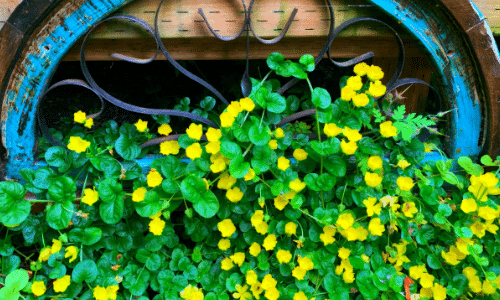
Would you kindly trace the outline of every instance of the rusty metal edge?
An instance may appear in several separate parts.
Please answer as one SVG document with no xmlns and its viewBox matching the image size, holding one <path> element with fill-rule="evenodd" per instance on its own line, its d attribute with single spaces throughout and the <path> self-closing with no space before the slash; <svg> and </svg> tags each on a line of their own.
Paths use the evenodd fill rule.
<svg viewBox="0 0 500 300">
<path fill-rule="evenodd" d="M 471 49 L 477 60 L 477 64 L 478 70 L 486 87 L 486 91 L 488 98 L 485 102 L 486 107 L 487 139 L 483 152 L 495 157 L 500 155 L 500 59 L 499 50 L 491 30 L 487 24 L 485 19 L 478 9 L 475 4 L 470 1 L 440 0 L 446 9 L 453 15 L 464 31 L 470 43 Z"/>
</svg>

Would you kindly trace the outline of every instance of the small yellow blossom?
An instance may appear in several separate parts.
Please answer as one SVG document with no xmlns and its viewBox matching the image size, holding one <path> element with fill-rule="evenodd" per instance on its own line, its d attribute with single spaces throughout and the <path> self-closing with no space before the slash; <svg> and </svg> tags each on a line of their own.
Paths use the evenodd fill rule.
<svg viewBox="0 0 500 300">
<path fill-rule="evenodd" d="M 88 147 L 89 147 L 91 143 L 88 141 L 84 140 L 81 138 L 77 136 L 71 136 L 69 141 L 70 141 L 67 147 L 68 147 L 69 150 L 72 150 L 78 153 L 80 153 L 85 152 Z"/>
<path fill-rule="evenodd" d="M 329 137 L 333 137 L 343 132 L 343 129 L 338 127 L 336 124 L 332 123 L 326 123 L 324 127 L 324 133 Z"/>
<path fill-rule="evenodd" d="M 275 137 L 279 139 L 282 138 L 286 137 L 285 136 L 285 134 L 282 128 L 277 128 L 275 132 Z"/>
<path fill-rule="evenodd" d="M 296 234 L 296 230 L 297 226 L 296 224 L 292 222 L 288 222 L 285 226 L 285 233 L 290 236 L 293 234 Z"/>
<path fill-rule="evenodd" d="M 245 98 L 240 99 L 240 105 L 242 109 L 250 112 L 251 111 L 255 108 L 255 104 L 254 104 L 253 100 L 247 97 Z"/>
<path fill-rule="evenodd" d="M 236 230 L 236 228 L 233 223 L 231 219 L 225 219 L 218 223 L 218 229 L 221 233 L 223 237 L 230 237 Z"/>
<path fill-rule="evenodd" d="M 230 256 L 230 258 L 236 265 L 241 266 L 243 263 L 245 259 L 245 253 L 241 252 L 238 252 L 233 255 Z"/>
<path fill-rule="evenodd" d="M 369 67 L 371 68 L 367 70 L 367 74 L 368 78 L 372 81 L 381 80 L 384 76 L 384 74 L 381 68 L 377 66 L 373 65 Z"/>
<path fill-rule="evenodd" d="M 280 264 L 291 262 L 290 261 L 292 257 L 291 253 L 287 250 L 280 249 L 276 254 L 278 261 Z"/>
<path fill-rule="evenodd" d="M 84 125 L 87 128 L 91 129 L 94 124 L 94 122 L 93 118 L 89 118 L 85 120 Z"/>
<path fill-rule="evenodd" d="M 78 252 L 78 248 L 74 246 L 70 246 L 65 249 L 65 258 L 69 258 L 69 261 L 70 263 L 77 259 Z"/>
<path fill-rule="evenodd" d="M 220 116 L 221 123 L 221 127 L 225 128 L 230 127 L 232 126 L 235 119 L 235 118 L 231 113 L 227 112 L 223 112 Z"/>
<path fill-rule="evenodd" d="M 262 281 L 262 287 L 266 290 L 268 290 L 276 287 L 277 281 L 273 278 L 271 274 L 266 274 L 268 275 L 265 275 Z"/>
<path fill-rule="evenodd" d="M 161 175 L 156 169 L 152 168 L 148 174 L 147 177 L 147 182 L 148 186 L 153 188 L 160 185 L 162 183 L 163 179 Z"/>
<path fill-rule="evenodd" d="M 299 255 L 297 260 L 300 267 L 307 271 L 312 270 L 314 267 L 314 265 L 312 261 L 307 257 L 302 257 Z"/>
<path fill-rule="evenodd" d="M 372 170 L 382 169 L 383 164 L 382 160 L 380 156 L 370 156 L 367 163 L 368 167 Z"/>
<path fill-rule="evenodd" d="M 232 203 L 238 202 L 242 199 L 243 195 L 243 194 L 238 187 L 233 187 L 235 188 L 228 189 L 226 193 L 226 197 L 227 197 L 229 201 L 234 202 Z"/>
<path fill-rule="evenodd" d="M 51 248 L 49 247 L 45 247 L 47 248 L 42 249 L 41 253 L 40 251 L 39 260 L 40 262 L 47 261 L 51 255 Z"/>
<path fill-rule="evenodd" d="M 276 236 L 273 234 L 269 234 L 264 240 L 262 245 L 266 251 L 268 251 L 273 250 L 277 243 Z"/>
<path fill-rule="evenodd" d="M 296 266 L 293 270 L 291 275 L 299 280 L 303 280 L 306 274 L 306 270 L 305 270 L 299 266 Z"/>
<path fill-rule="evenodd" d="M 363 107 L 367 105 L 368 104 L 370 100 L 369 97 L 364 93 L 360 93 L 362 94 L 358 94 L 353 97 L 352 96 L 352 101 L 356 107 Z"/>
<path fill-rule="evenodd" d="M 356 94 L 356 93 L 350 86 L 346 86 L 341 89 L 341 99 L 345 101 L 351 101 L 352 99 Z"/>
<path fill-rule="evenodd" d="M 94 189 L 96 188 L 90 189 L 91 188 L 86 188 L 84 191 L 84 195 L 80 201 L 90 206 L 92 206 L 98 199 L 98 192 Z"/>
<path fill-rule="evenodd" d="M 74 122 L 78 123 L 82 123 L 83 124 L 86 120 L 86 113 L 81 111 L 80 109 L 78 112 L 74 113 Z"/>
<path fill-rule="evenodd" d="M 139 132 L 145 132 L 147 130 L 147 126 L 148 122 L 146 121 L 142 121 L 144 120 L 139 119 L 137 123 L 134 124 L 136 128 Z"/>
<path fill-rule="evenodd" d="M 192 144 L 186 148 L 186 156 L 192 160 L 196 159 L 201 157 L 202 151 L 201 145 L 198 143 L 194 143 Z"/>
<path fill-rule="evenodd" d="M 66 290 L 70 284 L 70 275 L 64 275 L 64 276 L 60 278 L 55 280 L 53 283 L 53 287 L 54 291 L 59 293 L 62 292 L 66 291 Z"/>
<path fill-rule="evenodd" d="M 224 258 L 221 262 L 221 268 L 224 270 L 229 270 L 234 267 L 233 261 L 229 258 L 225 257 L 227 258 Z"/>
<path fill-rule="evenodd" d="M 305 150 L 301 149 L 295 149 L 293 153 L 293 156 L 297 161 L 301 161 L 307 159 L 308 155 L 308 154 Z"/>
<path fill-rule="evenodd" d="M 161 235 L 164 229 L 166 223 L 158 217 L 153 219 L 152 219 L 149 224 L 149 231 L 155 235 Z"/>
<path fill-rule="evenodd" d="M 187 130 L 186 131 L 186 132 L 191 139 L 200 140 L 203 133 L 202 125 L 200 124 L 196 125 L 198 124 L 191 123 Z"/>
<path fill-rule="evenodd" d="M 402 160 L 399 160 L 397 166 L 402 169 L 404 170 L 411 165 L 409 162 L 404 159 L 400 159 Z"/>
<path fill-rule="evenodd" d="M 35 281 L 31 286 L 31 290 L 36 297 L 43 295 L 46 291 L 46 287 L 44 282 L 42 281 Z"/>
<path fill-rule="evenodd" d="M 364 62 L 362 62 L 355 65 L 353 71 L 359 76 L 363 76 L 367 74 L 367 72 L 370 68 L 371 67 Z"/>
<path fill-rule="evenodd" d="M 370 94 L 374 97 L 376 98 L 377 97 L 383 96 L 386 92 L 386 86 L 382 84 L 380 80 L 376 80 L 375 82 L 370 82 L 370 84 L 368 92 Z"/>
<path fill-rule="evenodd" d="M 148 190 L 144 187 L 138 187 L 132 194 L 132 200 L 135 202 L 140 202 L 144 200 L 145 199 L 145 195 L 147 191 Z"/>
<path fill-rule="evenodd" d="M 345 127 L 343 130 L 343 135 L 349 139 L 349 141 L 354 142 L 356 142 L 362 139 L 362 136 L 357 129 L 352 129 L 348 127 Z"/>
<path fill-rule="evenodd" d="M 288 159 L 283 156 L 281 156 L 280 158 L 279 156 L 277 163 L 278 169 L 284 171 L 290 167 L 290 160 Z"/>
<path fill-rule="evenodd" d="M 160 146 L 160 153 L 166 155 L 176 155 L 179 153 L 180 147 L 179 143 L 175 140 L 170 140 L 172 141 L 166 141 L 161 143 Z"/>
<path fill-rule="evenodd" d="M 352 76 L 348 78 L 346 84 L 351 88 L 356 91 L 360 90 L 362 88 L 363 84 L 360 76 Z"/>
<path fill-rule="evenodd" d="M 404 214 L 407 218 L 413 218 L 413 215 L 418 212 L 418 210 L 414 202 L 407 202 L 403 204 L 402 209 L 402 210 Z"/>
<path fill-rule="evenodd" d="M 397 136 L 397 128 L 392 125 L 392 121 L 387 121 L 380 124 L 380 132 L 382 136 L 388 138 Z"/>
<path fill-rule="evenodd" d="M 273 139 L 271 139 L 268 143 L 269 147 L 273 150 L 276 150 L 278 147 L 277 140 Z"/>
<path fill-rule="evenodd" d="M 349 259 L 348 258 L 349 256 L 351 252 L 352 251 L 346 248 L 342 247 L 338 250 L 338 257 L 339 257 L 343 260 Z"/>
<path fill-rule="evenodd" d="M 397 182 L 398 187 L 402 190 L 405 191 L 409 191 L 414 187 L 415 183 L 414 183 L 412 178 L 408 177 L 398 177 Z"/>
<path fill-rule="evenodd" d="M 59 252 L 62 248 L 62 242 L 60 240 L 54 239 L 53 238 L 52 243 L 53 243 L 51 249 L 51 253 L 54 254 Z"/>
<path fill-rule="evenodd" d="M 218 248 L 222 250 L 223 251 L 225 251 L 230 248 L 230 240 L 228 239 L 220 239 L 218 243 Z"/>
<path fill-rule="evenodd" d="M 258 282 L 258 277 L 255 271 L 254 270 L 248 270 L 245 276 L 246 278 L 246 283 L 250 285 L 252 285 L 257 282 Z"/>
<path fill-rule="evenodd" d="M 227 108 L 227 112 L 229 112 L 233 117 L 237 117 L 239 113 L 243 111 L 243 110 L 239 102 L 237 101 L 232 101 Z"/>
<path fill-rule="evenodd" d="M 340 227 L 345 230 L 352 226 L 354 224 L 354 220 L 353 216 L 349 213 L 342 213 L 338 218 L 335 224 L 336 224 L 337 227 Z"/>
<path fill-rule="evenodd" d="M 371 217 L 374 214 L 380 214 L 382 206 L 382 204 L 381 203 L 377 203 L 377 199 L 372 197 L 368 197 L 367 199 L 363 200 L 363 203 L 366 207 L 367 211 L 367 215 Z"/>
<path fill-rule="evenodd" d="M 364 179 L 367 185 L 371 187 L 375 187 L 381 184 L 383 178 L 379 175 L 380 174 L 374 173 L 366 172 Z"/>
<path fill-rule="evenodd" d="M 168 136 L 172 131 L 171 125 L 164 123 L 163 124 L 162 123 L 158 129 L 158 133 L 162 135 Z"/>
<path fill-rule="evenodd" d="M 258 243 L 254 242 L 253 242 L 251 246 L 249 248 L 249 253 L 253 256 L 255 257 L 259 255 L 261 251 L 261 247 Z"/>
<path fill-rule="evenodd" d="M 344 139 L 342 139 L 341 144 L 341 146 L 342 152 L 346 154 L 347 155 L 351 155 L 355 153 L 358 147 L 356 143 L 356 142 L 351 141 L 347 143 Z"/>
<path fill-rule="evenodd" d="M 298 178 L 297 178 L 289 183 L 289 187 L 296 192 L 299 192 L 306 187 L 306 184 L 303 182 Z"/>
<path fill-rule="evenodd" d="M 256 175 L 254 170 L 251 167 L 248 172 L 243 178 L 245 181 L 249 181 L 253 179 L 255 176 Z"/>
<path fill-rule="evenodd" d="M 378 236 L 382 236 L 382 234 L 385 230 L 385 229 L 384 225 L 381 224 L 381 220 L 378 218 L 372 218 L 369 224 L 368 230 L 369 230 L 372 235 Z"/>
<path fill-rule="evenodd" d="M 224 173 L 220 178 L 218 182 L 217 187 L 220 189 L 228 190 L 229 189 L 235 184 L 237 180 L 228 173 Z"/>
</svg>

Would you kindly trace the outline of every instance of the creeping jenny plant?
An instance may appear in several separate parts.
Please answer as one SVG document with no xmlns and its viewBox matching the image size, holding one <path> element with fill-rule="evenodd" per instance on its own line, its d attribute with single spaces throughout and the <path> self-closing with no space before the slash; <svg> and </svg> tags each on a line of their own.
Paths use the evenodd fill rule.
<svg viewBox="0 0 500 300">
<path fill-rule="evenodd" d="M 423 162 L 426 153 L 438 147 L 420 141 L 416 136 L 419 131 L 436 125 L 433 118 L 405 114 L 404 106 L 394 103 L 381 82 L 384 75 L 380 68 L 362 63 L 354 67 L 354 75 L 340 80 L 341 93 L 334 100 L 325 88 L 314 87 L 307 74 L 315 69 L 313 56 L 305 55 L 297 62 L 285 60 L 281 54 L 273 53 L 267 61 L 271 71 L 261 80 L 254 80 L 250 97 L 233 101 L 216 114 L 212 97 L 202 100 L 197 113 L 210 118 L 221 127 L 215 129 L 194 123 L 177 133 L 164 117 L 156 116 L 157 125 L 143 121 L 119 126 L 112 120 L 93 130 L 93 121 L 80 111 L 74 115 L 75 125 L 64 138 L 56 134 L 69 148 L 40 146 L 48 166 L 21 172 L 26 184 L 6 181 L 0 183 L 0 221 L 4 224 L 5 238 L 1 240 L 2 274 L 30 266 L 30 277 L 28 284 L 9 285 L 7 278 L 0 292 L 9 289 L 27 299 L 141 299 L 165 300 L 266 299 L 320 300 L 331 299 L 466 299 L 472 297 L 497 300 L 500 281 L 498 222 L 500 216 L 498 174 L 500 162 L 484 156 L 481 161 L 488 171 L 468 158 L 459 158 L 460 171 L 448 160 Z M 305 98 L 277 94 L 281 82 L 268 76 L 273 74 L 305 80 L 309 88 Z M 284 117 L 295 113 L 299 107 L 311 110 L 311 118 L 280 125 Z M 153 153 L 157 155 L 145 169 L 134 160 Z M 159 146 L 140 147 L 141 143 L 158 136 L 164 138 Z M 31 204 L 46 203 L 42 213 L 31 213 Z M 26 190 L 36 195 L 36 199 L 25 198 Z"/>
</svg>

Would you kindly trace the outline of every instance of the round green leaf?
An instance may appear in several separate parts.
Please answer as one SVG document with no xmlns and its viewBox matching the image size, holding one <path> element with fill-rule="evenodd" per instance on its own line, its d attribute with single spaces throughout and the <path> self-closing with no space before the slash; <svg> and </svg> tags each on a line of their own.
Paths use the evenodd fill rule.
<svg viewBox="0 0 500 300">
<path fill-rule="evenodd" d="M 5 279 L 5 286 L 9 286 L 13 287 L 14 290 L 19 291 L 23 289 L 25 287 L 29 280 L 29 276 L 27 272 L 21 268 L 10 273 Z"/>
<path fill-rule="evenodd" d="M 74 181 L 70 178 L 65 176 L 60 176 L 52 179 L 48 188 L 48 192 L 50 199 L 57 202 L 61 202 L 69 200 L 75 200 L 76 185 Z"/>
<path fill-rule="evenodd" d="M 112 178 L 107 178 L 100 182 L 99 183 L 97 188 L 99 197 L 103 202 L 109 203 L 114 202 L 120 199 L 124 199 L 123 198 L 124 195 L 122 186 L 116 179 Z"/>
<path fill-rule="evenodd" d="M 326 89 L 318 87 L 315 87 L 312 93 L 312 103 L 316 106 L 325 109 L 331 104 L 331 97 L 329 93 Z"/>
<path fill-rule="evenodd" d="M 96 265 L 94 261 L 90 260 L 85 260 L 78 263 L 73 270 L 71 278 L 74 282 L 78 283 L 82 283 L 84 281 L 88 283 L 92 283 L 96 279 L 99 272 Z"/>
<path fill-rule="evenodd" d="M 60 230 L 66 228 L 71 220 L 74 210 L 74 206 L 72 201 L 66 201 L 62 203 L 56 203 L 49 207 L 47 211 L 46 219 L 49 226 L 56 230 Z"/>
<path fill-rule="evenodd" d="M 134 202 L 134 206 L 138 214 L 143 217 L 149 217 L 159 212 L 162 208 L 162 204 L 159 199 L 160 199 L 160 197 L 156 191 L 152 190 L 146 192 L 144 201 L 138 202 Z"/>
<path fill-rule="evenodd" d="M 131 160 L 136 159 L 140 155 L 142 148 L 137 144 L 135 139 L 131 139 L 126 135 L 120 135 L 115 144 L 115 147 L 118 154 L 126 160 Z"/>
<path fill-rule="evenodd" d="M 193 207 L 198 214 L 205 218 L 210 218 L 212 217 L 218 212 L 219 208 L 219 202 L 217 198 L 213 193 L 212 191 L 206 191 L 201 195 L 201 199 L 193 204 Z"/>
<path fill-rule="evenodd" d="M 65 165 L 65 162 L 67 154 L 66 149 L 60 146 L 55 146 L 48 148 L 45 154 L 45 159 L 48 165 L 55 167 L 61 167 Z"/>
<path fill-rule="evenodd" d="M 99 207 L 99 212 L 102 219 L 105 223 L 110 224 L 114 224 L 118 223 L 123 216 L 124 208 L 124 200 L 122 199 L 118 199 L 116 200 L 108 203 L 102 202 Z"/>
</svg>

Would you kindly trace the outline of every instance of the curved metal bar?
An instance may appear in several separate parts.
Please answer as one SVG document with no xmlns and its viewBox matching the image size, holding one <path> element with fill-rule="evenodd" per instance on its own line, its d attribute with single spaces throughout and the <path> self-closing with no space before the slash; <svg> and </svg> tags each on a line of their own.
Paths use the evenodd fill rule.
<svg viewBox="0 0 500 300">
<path fill-rule="evenodd" d="M 155 14 L 154 29 L 154 36 L 157 43 L 165 57 L 169 62 L 183 74 L 189 78 L 200 84 L 209 90 L 217 96 L 224 104 L 229 105 L 229 102 L 224 98 L 220 92 L 219 92 L 213 87 L 205 81 L 189 71 L 182 66 L 175 60 L 171 57 L 164 45 L 159 34 L 158 25 L 158 19 L 161 6 L 165 0 L 162 0 L 158 6 Z"/>
<path fill-rule="evenodd" d="M 287 32 L 292 23 L 294 18 L 298 11 L 298 9 L 294 8 L 282 31 L 281 32 L 278 36 L 270 40 L 266 40 L 259 37 L 254 31 L 251 25 L 251 11 L 253 6 L 254 0 L 252 0 L 249 5 L 248 14 L 248 27 L 249 29 L 252 33 L 255 38 L 260 42 L 266 44 L 273 44 L 279 42 L 284 36 Z"/>
<path fill-rule="evenodd" d="M 108 93 L 98 85 L 91 75 L 88 69 L 85 58 L 85 48 L 86 42 L 96 26 L 111 19 L 123 18 L 135 22 L 138 18 L 130 16 L 116 16 L 104 20 L 94 25 L 94 27 L 90 29 L 83 39 L 80 54 L 80 64 L 84 77 L 95 92 L 100 95 L 109 102 L 119 107 L 132 112 L 136 112 L 145 114 L 169 115 L 189 118 L 203 123 L 211 127 L 218 128 L 218 125 L 208 119 L 192 113 L 169 109 L 153 109 L 141 107 L 124 102 L 116 98 Z M 152 31 L 148 24 L 142 21 L 139 24 L 147 26 L 148 31 Z M 156 39 L 159 36 L 155 34 Z"/>
<path fill-rule="evenodd" d="M 197 9 L 199 14 L 200 14 L 209 30 L 215 37 L 223 41 L 230 41 L 235 39 L 241 36 L 241 35 L 247 26 L 248 19 L 248 15 L 245 2 L 246 1 L 242 0 L 242 2 L 244 10 L 245 17 L 244 18 L 244 22 L 242 27 L 238 33 L 232 36 L 223 36 L 215 32 L 213 28 L 210 24 L 204 13 L 202 8 Z M 252 0 L 253 3 L 254 0 Z"/>
<path fill-rule="evenodd" d="M 288 116 L 284 118 L 275 126 L 280 127 L 281 127 L 300 118 L 313 115 L 316 113 L 316 109 L 309 109 L 307 110 L 298 112 Z"/>
</svg>

